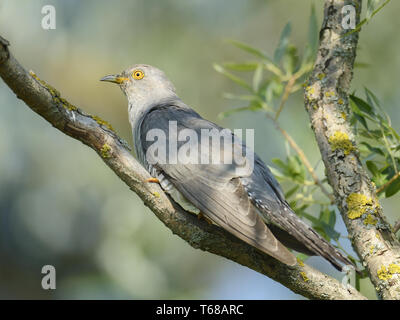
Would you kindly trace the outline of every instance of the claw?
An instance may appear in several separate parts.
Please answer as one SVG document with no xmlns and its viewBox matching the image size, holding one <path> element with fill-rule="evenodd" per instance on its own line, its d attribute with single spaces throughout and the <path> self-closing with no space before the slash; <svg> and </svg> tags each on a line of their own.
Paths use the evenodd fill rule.
<svg viewBox="0 0 400 320">
<path fill-rule="evenodd" d="M 160 183 L 159 179 L 155 178 L 150 178 L 146 180 L 146 182 L 151 183 Z"/>
</svg>

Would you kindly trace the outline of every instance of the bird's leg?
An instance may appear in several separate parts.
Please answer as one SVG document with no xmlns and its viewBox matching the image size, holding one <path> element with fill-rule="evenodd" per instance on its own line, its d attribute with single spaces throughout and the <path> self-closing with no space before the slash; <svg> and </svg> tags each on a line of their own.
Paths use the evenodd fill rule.
<svg viewBox="0 0 400 320">
<path fill-rule="evenodd" d="M 212 221 L 205 216 L 202 212 L 200 212 L 197 214 L 197 218 L 200 220 L 203 220 L 207 222 L 207 223 L 211 225 L 212 223 Z"/>
<path fill-rule="evenodd" d="M 154 177 L 147 179 L 146 182 L 151 183 L 160 183 L 159 179 L 157 178 L 152 178 Z"/>
</svg>

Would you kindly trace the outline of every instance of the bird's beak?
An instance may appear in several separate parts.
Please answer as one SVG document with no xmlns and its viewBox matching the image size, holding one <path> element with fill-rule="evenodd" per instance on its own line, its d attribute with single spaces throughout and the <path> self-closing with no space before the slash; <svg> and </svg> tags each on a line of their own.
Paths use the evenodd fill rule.
<svg viewBox="0 0 400 320">
<path fill-rule="evenodd" d="M 100 81 L 104 81 L 111 82 L 115 83 L 120 84 L 128 80 L 128 78 L 122 77 L 119 75 L 108 75 L 100 79 Z"/>
</svg>

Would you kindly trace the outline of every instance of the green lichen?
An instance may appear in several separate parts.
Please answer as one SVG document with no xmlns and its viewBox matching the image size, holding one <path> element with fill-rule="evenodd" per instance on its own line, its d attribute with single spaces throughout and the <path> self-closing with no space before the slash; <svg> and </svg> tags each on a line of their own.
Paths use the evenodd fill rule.
<svg viewBox="0 0 400 320">
<path fill-rule="evenodd" d="M 344 103 L 343 99 L 341 97 L 340 99 L 339 97 L 338 102 L 339 105 L 343 105 Z"/>
<path fill-rule="evenodd" d="M 347 197 L 346 201 L 348 208 L 348 218 L 351 219 L 355 219 L 360 217 L 369 209 L 373 206 L 373 202 L 371 198 L 369 198 L 362 194 L 356 193 L 352 193 Z"/>
<path fill-rule="evenodd" d="M 392 276 L 396 274 L 400 274 L 400 266 L 396 264 L 390 264 L 387 269 L 383 264 L 381 267 L 377 272 L 377 275 L 379 279 L 386 281 L 392 278 Z"/>
<path fill-rule="evenodd" d="M 349 155 L 352 151 L 356 150 L 355 149 L 347 134 L 343 132 L 337 131 L 332 135 L 330 136 L 328 140 L 331 146 L 333 152 L 334 151 L 339 149 L 343 151 L 345 155 Z"/>
<path fill-rule="evenodd" d="M 106 143 L 105 143 L 100 150 L 101 156 L 104 158 L 109 158 L 111 157 L 110 150 L 111 152 L 111 147 Z"/>
</svg>

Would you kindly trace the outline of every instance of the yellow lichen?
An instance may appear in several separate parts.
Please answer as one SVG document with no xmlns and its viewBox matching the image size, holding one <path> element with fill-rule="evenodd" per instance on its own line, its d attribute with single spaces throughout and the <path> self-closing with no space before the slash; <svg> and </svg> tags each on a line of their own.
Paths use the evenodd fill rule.
<svg viewBox="0 0 400 320">
<path fill-rule="evenodd" d="M 109 158 L 112 156 L 110 155 L 111 147 L 107 144 L 105 143 L 100 150 L 101 156 L 104 158 Z"/>
<path fill-rule="evenodd" d="M 347 197 L 346 201 L 348 208 L 348 218 L 351 219 L 355 219 L 361 217 L 365 212 L 366 214 L 367 209 L 372 207 L 373 203 L 372 199 L 365 196 L 366 195 L 356 193 L 352 193 Z"/>
<path fill-rule="evenodd" d="M 45 82 L 45 81 L 41 79 L 31 70 L 29 73 L 33 78 L 39 82 L 42 86 L 46 88 L 51 95 L 55 103 L 60 104 L 66 109 L 71 111 L 75 111 L 79 109 L 78 108 L 67 101 L 66 99 L 62 98 L 60 92 L 49 84 Z"/>
<path fill-rule="evenodd" d="M 308 282 L 309 280 L 309 279 L 306 274 L 305 272 L 300 272 L 300 274 L 305 282 Z"/>
<path fill-rule="evenodd" d="M 325 91 L 325 96 L 327 97 L 331 97 L 335 96 L 335 92 L 331 91 L 327 91 L 326 93 Z"/>
<path fill-rule="evenodd" d="M 378 221 L 377 219 L 370 214 L 368 214 L 366 218 L 365 218 L 363 223 L 365 224 L 363 225 L 376 225 Z"/>
<path fill-rule="evenodd" d="M 379 233 L 377 233 L 375 234 L 376 238 L 380 240 L 381 238 Z"/>
<path fill-rule="evenodd" d="M 344 103 L 343 99 L 341 98 L 338 99 L 338 104 L 343 105 Z"/>
<path fill-rule="evenodd" d="M 153 194 L 156 198 L 160 198 L 160 193 L 158 192 L 154 192 Z"/>
<path fill-rule="evenodd" d="M 334 151 L 338 149 L 344 150 L 343 151 L 346 156 L 347 155 L 355 149 L 347 134 L 343 132 L 337 131 L 332 135 L 330 136 L 328 140 L 331 146 L 333 152 Z"/>
<path fill-rule="evenodd" d="M 297 257 L 297 261 L 300 266 L 303 267 L 304 267 L 304 263 L 301 259 Z"/>
<path fill-rule="evenodd" d="M 323 73 L 319 73 L 317 77 L 318 77 L 319 81 L 320 80 L 324 79 L 326 75 Z"/>
<path fill-rule="evenodd" d="M 390 264 L 388 269 L 390 274 L 400 274 L 400 265 L 394 264 Z"/>
<path fill-rule="evenodd" d="M 113 127 L 106 121 L 97 116 L 89 116 L 94 120 L 100 125 L 102 125 L 106 127 L 112 131 L 114 131 Z"/>
<path fill-rule="evenodd" d="M 383 264 L 381 267 L 377 272 L 377 275 L 379 279 L 386 281 L 390 279 L 391 279 L 394 274 L 399 274 L 400 272 L 400 266 L 395 264 L 390 264 L 387 269 Z"/>
<path fill-rule="evenodd" d="M 62 98 L 60 92 L 58 91 L 53 87 L 44 81 L 39 78 L 33 71 L 29 71 L 30 75 L 39 82 L 42 86 L 46 88 L 51 95 L 55 103 L 60 104 L 66 109 L 70 111 L 76 111 L 79 109 L 78 108 L 67 101 L 66 99 Z M 106 121 L 97 116 L 87 115 L 97 122 L 100 125 L 102 125 L 109 129 L 109 130 L 114 131 L 113 127 Z"/>
<path fill-rule="evenodd" d="M 341 112 L 341 116 L 345 121 L 347 118 L 347 116 L 345 112 Z"/>
<path fill-rule="evenodd" d="M 370 250 L 370 254 L 372 254 L 374 252 L 375 246 L 373 245 L 371 245 Z"/>
<path fill-rule="evenodd" d="M 314 94 L 315 90 L 314 87 L 308 86 L 306 88 L 307 93 L 312 94 Z"/>
<path fill-rule="evenodd" d="M 377 274 L 378 278 L 385 281 L 390 279 L 392 276 L 388 271 L 385 266 L 381 265 L 383 266 L 377 271 Z"/>
</svg>

